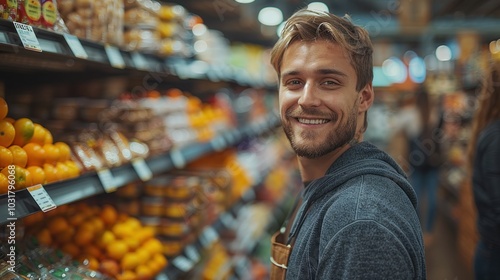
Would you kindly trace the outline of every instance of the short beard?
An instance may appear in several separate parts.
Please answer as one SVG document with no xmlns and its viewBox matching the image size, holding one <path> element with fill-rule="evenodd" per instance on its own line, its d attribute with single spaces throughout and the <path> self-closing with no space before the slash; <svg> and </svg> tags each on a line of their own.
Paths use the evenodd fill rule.
<svg viewBox="0 0 500 280">
<path fill-rule="evenodd" d="M 299 145 L 295 140 L 294 133 L 290 125 L 283 125 L 283 129 L 293 149 L 298 156 L 311 159 L 318 158 L 330 153 L 348 144 L 358 142 L 353 140 L 356 133 L 357 116 L 358 106 L 354 106 L 347 116 L 346 114 L 347 119 L 344 125 L 340 124 L 338 129 L 327 132 L 328 136 L 326 141 L 322 143 L 318 143 L 316 137 L 315 133 L 311 133 L 307 131 L 302 133 L 301 137 L 310 143 Z M 337 115 L 336 121 L 340 120 Z M 317 143 L 318 145 L 313 145 Z"/>
</svg>

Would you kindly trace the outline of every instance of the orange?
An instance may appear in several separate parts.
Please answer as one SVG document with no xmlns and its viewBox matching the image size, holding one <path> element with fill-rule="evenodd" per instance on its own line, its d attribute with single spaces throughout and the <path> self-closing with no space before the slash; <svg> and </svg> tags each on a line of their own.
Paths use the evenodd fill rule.
<svg viewBox="0 0 500 280">
<path fill-rule="evenodd" d="M 133 252 L 128 252 L 130 253 L 126 253 L 120 261 L 120 265 L 122 270 L 134 270 L 141 262 L 138 255 L 137 254 Z"/>
<path fill-rule="evenodd" d="M 13 157 L 12 153 L 9 149 L 2 146 L 0 146 L 0 168 L 6 168 L 10 165 L 13 164 Z"/>
<path fill-rule="evenodd" d="M 50 233 L 48 229 L 41 229 L 36 235 L 36 237 L 39 243 L 43 245 L 50 246 L 52 243 L 52 238 Z"/>
<path fill-rule="evenodd" d="M 45 142 L 43 143 L 48 144 L 52 144 L 53 142 L 53 137 L 50 131 L 46 129 L 45 130 Z"/>
<path fill-rule="evenodd" d="M 9 182 L 8 177 L 1 173 L 0 174 L 0 194 L 4 194 L 8 192 Z"/>
<path fill-rule="evenodd" d="M 103 255 L 103 254 L 100 249 L 96 245 L 92 244 L 88 244 L 84 249 L 84 253 L 89 256 L 93 257 L 97 259 L 101 259 Z"/>
<path fill-rule="evenodd" d="M 27 159 L 28 157 L 26 151 L 21 147 L 17 145 L 13 145 L 9 147 L 9 149 L 12 153 L 13 157 L 13 164 L 17 165 L 24 168 L 27 164 Z"/>
<path fill-rule="evenodd" d="M 91 270 L 97 271 L 99 269 L 100 265 L 98 259 L 92 256 L 84 256 L 82 262 L 83 264 Z"/>
<path fill-rule="evenodd" d="M 0 146 L 7 147 L 11 145 L 14 140 L 15 134 L 15 129 L 13 125 L 6 120 L 1 120 L 0 123 Z"/>
<path fill-rule="evenodd" d="M 27 166 L 38 166 L 42 167 L 45 162 L 45 151 L 41 145 L 34 143 L 29 143 L 22 147 L 26 151 L 28 159 L 27 162 Z"/>
<path fill-rule="evenodd" d="M 115 240 L 115 241 L 109 243 L 106 247 L 106 249 L 107 255 L 111 258 L 115 260 L 121 260 L 128 251 L 129 249 L 127 245 L 124 241 L 119 240 Z"/>
<path fill-rule="evenodd" d="M 67 243 L 63 245 L 61 249 L 62 251 L 68 254 L 74 258 L 78 257 L 80 254 L 80 248 L 76 245 L 72 243 Z"/>
<path fill-rule="evenodd" d="M 33 183 L 32 176 L 30 171 L 24 168 L 20 167 L 21 168 L 22 168 L 25 173 L 26 181 L 26 187 L 32 186 L 34 185 Z"/>
<path fill-rule="evenodd" d="M 14 179 L 15 183 L 14 185 L 16 190 L 18 190 L 23 189 L 27 187 L 26 169 L 22 168 L 18 166 L 14 166 L 14 169 L 7 168 L 3 168 L 1 172 L 2 173 L 3 173 L 8 179 L 9 175 L 14 175 Z"/>
<path fill-rule="evenodd" d="M 146 265 L 144 264 L 140 264 L 135 270 L 138 279 L 151 279 L 154 275 L 150 268 Z"/>
<path fill-rule="evenodd" d="M 62 161 L 69 161 L 71 158 L 71 150 L 68 144 L 67 144 L 63 142 L 57 142 L 53 144 L 53 145 L 59 149 L 59 160 Z"/>
<path fill-rule="evenodd" d="M 34 123 L 34 132 L 33 136 L 29 142 L 34 143 L 40 144 L 41 145 L 45 144 L 46 130 L 43 126 L 37 123 Z"/>
<path fill-rule="evenodd" d="M 26 168 L 30 173 L 31 174 L 32 182 L 33 185 L 40 184 L 44 185 L 46 181 L 46 177 L 45 172 L 42 167 L 36 166 L 31 166 L 27 168 Z"/>
<path fill-rule="evenodd" d="M 50 220 L 47 225 L 47 228 L 50 232 L 54 236 L 67 230 L 70 226 L 70 225 L 66 219 L 67 218 L 65 218 L 61 216 L 57 216 Z"/>
<path fill-rule="evenodd" d="M 134 280 L 138 279 L 136 274 L 132 271 L 128 271 L 126 270 L 121 273 L 121 274 L 117 276 L 117 280 Z"/>
<path fill-rule="evenodd" d="M 148 240 L 142 245 L 142 248 L 148 250 L 151 255 L 152 255 L 164 252 L 163 251 L 163 245 L 159 240 L 155 238 L 152 238 Z"/>
<path fill-rule="evenodd" d="M 84 230 L 82 231 L 77 231 L 73 239 L 75 244 L 81 247 L 81 248 L 85 248 L 87 246 L 91 244 L 94 238 L 94 234 L 93 231 L 88 231 Z"/>
<path fill-rule="evenodd" d="M 122 239 L 128 238 L 135 234 L 134 230 L 126 224 L 124 223 L 117 223 L 112 227 L 112 231 L 117 238 L 124 238 Z"/>
<path fill-rule="evenodd" d="M 4 120 L 8 122 L 13 125 L 15 122 L 15 120 L 13 118 L 7 117 L 2 120 Z"/>
<path fill-rule="evenodd" d="M 23 146 L 29 142 L 33 136 L 34 132 L 34 125 L 32 121 L 30 119 L 26 118 L 21 118 L 17 120 L 16 120 L 14 124 L 15 131 L 15 135 L 14 139 L 13 144 L 21 146 Z"/>
<path fill-rule="evenodd" d="M 8 112 L 8 105 L 4 98 L 0 97 L 0 120 L 4 119 L 7 116 Z"/>
<path fill-rule="evenodd" d="M 99 247 L 104 249 L 107 245 L 116 240 L 115 236 L 114 235 L 111 231 L 105 231 L 99 238 L 97 243 Z"/>
<path fill-rule="evenodd" d="M 58 175 L 61 180 L 70 178 L 71 176 L 71 170 L 66 164 L 61 162 L 57 162 L 55 166 L 57 170 Z"/>
<path fill-rule="evenodd" d="M 45 162 L 54 165 L 56 165 L 57 162 L 59 162 L 60 154 L 59 148 L 56 146 L 52 144 L 45 144 L 44 143 L 43 148 L 45 151 Z"/>
<path fill-rule="evenodd" d="M 63 232 L 57 234 L 56 237 L 55 237 L 58 244 L 64 245 L 64 244 L 73 242 L 73 238 L 76 230 L 72 227 L 69 227 L 68 229 Z"/>
<path fill-rule="evenodd" d="M 107 260 L 102 260 L 100 264 L 99 271 L 103 272 L 105 274 L 114 278 L 120 273 L 120 268 L 118 263 L 114 260 L 106 259 Z"/>
<path fill-rule="evenodd" d="M 100 217 L 106 226 L 111 226 L 115 224 L 118 218 L 118 214 L 115 208 L 110 205 L 104 205 L 100 213 Z"/>
<path fill-rule="evenodd" d="M 50 183 L 61 180 L 60 179 L 57 170 L 53 165 L 49 164 L 45 163 L 47 164 L 43 164 L 43 169 L 45 173 L 46 177 L 46 182 L 49 183 Z"/>
<path fill-rule="evenodd" d="M 78 166 L 75 162 L 71 160 L 68 160 L 64 162 L 69 169 L 69 178 L 71 178 L 78 177 L 80 174 L 80 170 Z"/>
</svg>

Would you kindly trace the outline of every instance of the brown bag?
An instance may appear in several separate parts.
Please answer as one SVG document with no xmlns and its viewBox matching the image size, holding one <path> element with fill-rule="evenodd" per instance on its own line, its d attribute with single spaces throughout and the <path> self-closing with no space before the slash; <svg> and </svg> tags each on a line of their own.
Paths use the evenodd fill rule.
<svg viewBox="0 0 500 280">
<path fill-rule="evenodd" d="M 271 241 L 271 255 L 270 259 L 271 263 L 271 271 L 270 280 L 284 280 L 286 275 L 287 265 L 288 267 L 288 261 L 291 251 L 291 245 L 285 245 L 284 238 L 284 233 L 278 231 L 272 236 Z"/>
</svg>

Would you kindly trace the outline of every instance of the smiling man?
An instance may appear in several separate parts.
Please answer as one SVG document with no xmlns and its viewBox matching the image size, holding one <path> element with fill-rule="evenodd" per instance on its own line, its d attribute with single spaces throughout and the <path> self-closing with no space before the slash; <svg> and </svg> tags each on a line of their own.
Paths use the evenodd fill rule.
<svg viewBox="0 0 500 280">
<path fill-rule="evenodd" d="M 426 279 L 426 271 L 422 233 L 416 210 L 416 196 L 403 171 L 389 155 L 362 139 L 367 126 L 367 112 L 374 100 L 372 61 L 373 48 L 368 33 L 360 27 L 353 25 L 348 17 L 340 17 L 327 13 L 305 10 L 299 10 L 288 20 L 278 41 L 272 51 L 271 61 L 279 77 L 279 108 L 283 128 L 297 156 L 304 187 L 286 227 L 273 236 L 273 242 L 271 279 L 326 279 Z"/>
</svg>

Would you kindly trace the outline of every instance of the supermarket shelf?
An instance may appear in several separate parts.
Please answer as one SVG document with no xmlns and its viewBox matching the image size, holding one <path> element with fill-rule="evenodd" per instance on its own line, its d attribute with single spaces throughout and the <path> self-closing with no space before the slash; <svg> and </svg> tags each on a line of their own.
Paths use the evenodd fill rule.
<svg viewBox="0 0 500 280">
<path fill-rule="evenodd" d="M 237 203 L 231 206 L 229 210 L 221 214 L 214 223 L 204 228 L 196 241 L 191 244 L 187 245 L 179 255 L 170 260 L 168 265 L 163 272 L 156 276 L 156 280 L 161 280 L 178 279 L 194 268 L 196 264 L 198 264 L 201 259 L 202 252 L 208 249 L 216 242 L 220 239 L 220 234 L 226 229 L 231 229 L 232 226 L 241 208 L 256 200 L 256 192 L 262 185 L 262 181 L 255 184 L 244 193 Z M 261 177 L 265 178 L 265 175 Z"/>
<path fill-rule="evenodd" d="M 104 74 L 111 75 L 128 75 L 136 72 L 143 75 L 153 73 L 159 76 L 174 76 L 183 80 L 190 79 L 231 82 L 244 86 L 261 87 L 271 87 L 275 89 L 275 85 L 266 83 L 258 77 L 250 77 L 244 69 L 240 69 L 225 65 L 211 65 L 198 60 L 179 57 L 161 57 L 155 54 L 133 51 L 126 51 L 111 45 L 103 44 L 79 38 L 69 34 L 65 34 L 34 27 L 31 27 L 40 47 L 41 53 L 25 47 L 13 22 L 0 19 L 0 59 L 2 63 L 0 67 L 0 72 L 8 76 L 8 80 L 13 82 L 26 77 L 16 78 L 16 73 L 36 73 L 35 77 L 30 77 L 30 82 L 46 81 L 48 77 L 53 77 L 53 72 L 65 77 L 79 73 L 85 72 L 85 78 L 100 77 Z"/>
<path fill-rule="evenodd" d="M 84 174 L 77 178 L 56 182 L 43 186 L 48 196 L 43 199 L 51 199 L 57 207 L 100 194 L 113 191 L 131 182 L 150 179 L 151 175 L 158 174 L 176 168 L 182 168 L 187 164 L 203 156 L 216 151 L 221 151 L 240 142 L 247 137 L 256 137 L 268 131 L 273 129 L 279 125 L 279 118 L 272 113 L 264 119 L 238 129 L 221 132 L 209 142 L 196 143 L 173 149 L 167 153 L 149 158 L 145 160 L 139 160 L 117 167 Z M 27 189 L 23 189 L 10 194 L 0 195 L 0 224 L 20 219 L 34 213 L 42 211 L 41 204 L 34 199 L 34 194 Z M 8 204 L 15 201 L 15 204 Z"/>
</svg>

